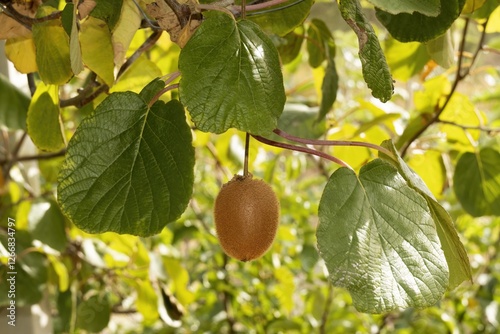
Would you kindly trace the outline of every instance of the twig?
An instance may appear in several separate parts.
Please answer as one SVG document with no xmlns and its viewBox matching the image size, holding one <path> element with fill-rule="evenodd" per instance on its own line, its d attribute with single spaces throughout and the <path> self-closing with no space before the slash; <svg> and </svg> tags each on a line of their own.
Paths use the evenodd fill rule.
<svg viewBox="0 0 500 334">
<path fill-rule="evenodd" d="M 244 163 L 244 168 L 243 175 L 244 177 L 248 176 L 248 164 L 249 152 L 249 148 L 250 136 L 248 132 L 246 133 L 245 144 Z"/>
<path fill-rule="evenodd" d="M 461 128 L 461 129 L 466 130 L 477 130 L 486 132 L 490 134 L 500 133 L 500 128 L 494 128 L 482 126 L 476 126 L 459 124 L 451 121 L 443 120 L 439 119 L 438 122 L 441 123 L 450 125 Z"/>
<path fill-rule="evenodd" d="M 151 100 L 148 106 L 149 107 L 150 107 L 156 102 L 157 102 L 160 97 L 167 92 L 171 90 L 175 89 L 179 87 L 179 84 L 174 84 L 169 86 L 168 86 L 159 91 Z"/>
<path fill-rule="evenodd" d="M 66 153 L 66 149 L 59 150 L 61 151 L 51 153 L 35 155 L 30 155 L 18 157 L 13 157 L 9 159 L 4 159 L 0 160 L 0 165 L 8 164 L 9 163 L 14 164 L 18 162 L 24 161 L 37 160 L 46 160 L 62 156 Z"/>
<path fill-rule="evenodd" d="M 332 284 L 328 284 L 328 291 L 327 298 L 326 298 L 324 311 L 322 315 L 320 328 L 319 329 L 319 333 L 322 334 L 328 333 L 326 331 L 326 326 L 327 324 L 331 306 L 333 298 L 333 286 Z"/>
<path fill-rule="evenodd" d="M 469 74 L 472 67 L 477 58 L 479 52 L 483 49 L 483 45 L 486 33 L 486 26 L 488 22 L 488 18 L 482 25 L 483 29 L 478 46 L 472 57 L 469 67 L 462 73 L 462 66 L 466 41 L 467 32 L 470 20 L 470 18 L 466 17 L 459 49 L 459 54 L 456 75 L 451 90 L 442 106 L 439 106 L 439 101 L 435 108 L 436 110 L 432 117 L 428 120 L 426 124 L 415 133 L 401 148 L 400 154 L 403 158 L 408 149 L 414 141 L 420 137 L 431 125 L 439 121 L 439 117 L 443 112 L 450 101 L 460 82 Z"/>
<path fill-rule="evenodd" d="M 345 162 L 340 159 L 320 151 L 313 149 L 305 147 L 289 144 L 277 142 L 257 135 L 252 135 L 252 137 L 265 144 L 272 146 L 291 150 L 305 153 L 317 156 L 336 163 L 342 166 L 352 170 L 354 169 Z"/>
<path fill-rule="evenodd" d="M 176 16 L 179 22 L 181 28 L 184 28 L 189 22 L 189 18 L 191 14 L 191 11 L 188 5 L 181 4 L 175 0 L 164 0 L 166 4 L 170 7 Z"/>
</svg>

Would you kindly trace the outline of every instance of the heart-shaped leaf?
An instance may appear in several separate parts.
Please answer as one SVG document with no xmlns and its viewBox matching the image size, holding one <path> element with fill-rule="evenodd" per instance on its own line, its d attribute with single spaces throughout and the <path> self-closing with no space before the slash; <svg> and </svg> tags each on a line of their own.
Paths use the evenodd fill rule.
<svg viewBox="0 0 500 334">
<path fill-rule="evenodd" d="M 199 129 L 206 132 L 221 133 L 232 127 L 258 135 L 267 135 L 277 126 L 277 121 L 283 110 L 285 99 L 283 80 L 277 51 L 271 40 L 261 31 L 257 24 L 244 20 L 237 22 L 231 17 L 222 13 L 214 13 L 205 20 L 182 50 L 179 59 L 179 68 L 182 73 L 179 90 L 181 99 L 190 113 L 194 122 Z"/>
<path fill-rule="evenodd" d="M 173 100 L 166 104 L 159 100 L 150 107 L 140 95 L 130 92 L 110 94 L 97 108 L 94 114 L 83 120 L 69 143 L 66 159 L 60 172 L 58 192 L 60 205 L 64 213 L 80 228 L 90 233 L 112 231 L 142 236 L 148 236 L 159 232 L 168 223 L 178 218 L 185 209 L 191 196 L 193 183 L 194 153 L 190 128 L 186 122 L 183 106 L 177 101 Z M 141 96 L 151 96 L 150 92 Z"/>
<path fill-rule="evenodd" d="M 320 222 L 317 232 L 318 246 L 320 254 L 325 261 L 333 284 L 347 288 L 352 295 L 354 306 L 362 312 L 379 313 L 406 307 L 426 307 L 434 305 L 442 296 L 448 285 L 448 267 L 439 240 L 434 222 L 425 199 L 408 185 L 404 179 L 392 165 L 377 158 L 362 167 L 358 176 L 349 168 L 341 168 L 334 172 L 327 184 L 320 202 L 319 213 Z"/>
</svg>

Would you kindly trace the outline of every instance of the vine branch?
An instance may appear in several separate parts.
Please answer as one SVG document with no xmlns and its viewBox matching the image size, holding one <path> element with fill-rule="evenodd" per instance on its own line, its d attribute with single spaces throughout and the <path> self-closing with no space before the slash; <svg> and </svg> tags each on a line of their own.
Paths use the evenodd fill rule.
<svg viewBox="0 0 500 334">
<path fill-rule="evenodd" d="M 340 159 L 320 151 L 306 147 L 298 146 L 279 142 L 256 135 L 251 136 L 260 142 L 272 146 L 291 150 L 305 153 L 317 156 L 336 163 L 341 166 L 346 167 L 352 170 L 354 169 L 341 159 Z"/>
<path fill-rule="evenodd" d="M 431 125 L 441 121 L 439 118 L 447 106 L 461 81 L 470 74 L 471 69 L 476 60 L 479 53 L 483 48 L 484 41 L 486 33 L 486 27 L 488 23 L 488 18 L 482 24 L 482 30 L 480 40 L 477 48 L 472 57 L 470 65 L 462 72 L 462 65 L 465 52 L 464 53 L 467 34 L 470 18 L 466 17 L 458 53 L 458 58 L 456 75 L 449 94 L 446 97 L 446 99 L 442 106 L 439 106 L 439 101 L 436 106 L 434 114 L 427 120 L 425 125 L 420 128 L 402 147 L 400 152 L 402 157 L 406 154 L 408 149 L 414 141 L 418 139 Z"/>
</svg>

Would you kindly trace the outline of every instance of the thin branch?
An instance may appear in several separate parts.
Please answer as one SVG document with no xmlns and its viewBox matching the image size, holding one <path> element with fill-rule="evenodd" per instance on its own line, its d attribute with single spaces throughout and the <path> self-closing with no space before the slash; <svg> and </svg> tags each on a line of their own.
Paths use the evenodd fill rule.
<svg viewBox="0 0 500 334">
<path fill-rule="evenodd" d="M 17 157 L 13 153 L 13 157 L 9 159 L 4 159 L 0 160 L 0 165 L 10 164 L 13 165 L 18 162 L 24 161 L 37 160 L 46 160 L 62 156 L 66 153 L 66 149 L 59 150 L 61 151 L 51 153 L 34 155 L 29 155 L 25 156 Z"/>
<path fill-rule="evenodd" d="M 459 48 L 457 68 L 455 79 L 452 85 L 450 93 L 446 97 L 446 99 L 442 106 L 439 106 L 439 101 L 435 108 L 436 110 L 431 118 L 427 121 L 425 125 L 416 132 L 401 148 L 401 156 L 403 157 L 413 142 L 417 139 L 433 124 L 439 121 L 439 117 L 443 112 L 450 101 L 459 84 L 466 76 L 470 74 L 470 71 L 478 56 L 479 52 L 483 49 L 483 45 L 486 33 L 486 26 L 488 22 L 488 18 L 482 25 L 483 29 L 478 46 L 472 57 L 470 66 L 462 73 L 462 65 L 465 52 L 464 51 L 466 42 L 467 32 L 470 20 L 470 18 L 465 18 L 465 23 L 462 34 L 462 37 Z"/>
<path fill-rule="evenodd" d="M 320 151 L 313 149 L 305 147 L 282 143 L 259 136 L 253 134 L 252 137 L 261 142 L 268 145 L 272 146 L 291 150 L 305 153 L 317 156 L 336 163 L 341 166 L 346 167 L 352 170 L 353 168 L 345 162 L 340 159 Z"/>
<path fill-rule="evenodd" d="M 500 133 L 500 128 L 494 128 L 483 126 L 475 126 L 459 124 L 451 121 L 443 120 L 439 119 L 438 122 L 441 123 L 450 125 L 461 128 L 461 129 L 466 130 L 477 130 L 486 132 L 490 134 Z"/>
<path fill-rule="evenodd" d="M 174 84 L 164 88 L 155 95 L 151 100 L 148 106 L 149 107 L 151 107 L 162 95 L 171 90 L 175 89 L 179 87 L 179 84 Z"/>
<path fill-rule="evenodd" d="M 244 165 L 244 169 L 243 174 L 244 177 L 248 176 L 248 167 L 249 149 L 250 135 L 247 131 L 245 141 Z"/>
<path fill-rule="evenodd" d="M 284 130 L 276 129 L 272 131 L 279 136 L 288 140 L 304 144 L 314 145 L 329 146 L 351 146 L 364 147 L 374 149 L 390 157 L 395 160 L 397 159 L 392 152 L 385 148 L 375 144 L 363 142 L 353 141 L 329 140 L 325 140 L 307 139 L 299 137 L 294 136 L 283 131 Z"/>
<path fill-rule="evenodd" d="M 191 12 L 189 6 L 184 4 L 181 4 L 175 0 L 164 0 L 166 4 L 170 7 L 176 16 L 179 22 L 181 28 L 184 28 L 189 22 L 189 18 L 191 14 Z"/>
<path fill-rule="evenodd" d="M 327 298 L 326 298 L 324 311 L 322 315 L 320 328 L 319 329 L 319 333 L 322 334 L 327 334 L 326 327 L 328 321 L 328 317 L 330 313 L 330 310 L 333 298 L 333 286 L 332 284 L 328 284 L 328 291 Z"/>
</svg>

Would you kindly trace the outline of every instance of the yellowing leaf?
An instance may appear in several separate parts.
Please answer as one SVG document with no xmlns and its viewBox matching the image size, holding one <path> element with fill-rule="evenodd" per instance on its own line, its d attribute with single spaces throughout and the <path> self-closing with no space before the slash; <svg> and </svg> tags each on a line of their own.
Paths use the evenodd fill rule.
<svg viewBox="0 0 500 334">
<path fill-rule="evenodd" d="M 489 18 L 488 24 L 486 28 L 486 33 L 496 33 L 500 32 L 500 6 L 499 6 L 492 12 Z"/>
<path fill-rule="evenodd" d="M 61 129 L 59 110 L 58 90 L 57 86 L 47 85 L 40 83 L 32 99 L 28 110 L 27 121 L 27 125 L 28 133 L 35 144 L 40 150 L 55 151 L 61 149 L 64 145 L 64 141 Z"/>
<path fill-rule="evenodd" d="M 79 38 L 77 20 L 77 7 L 71 4 L 73 7 L 73 14 L 71 30 L 70 41 L 70 52 L 71 66 L 72 70 L 75 75 L 79 73 L 84 69 L 83 65 L 81 49 Z"/>
<path fill-rule="evenodd" d="M 442 192 L 445 180 L 445 171 L 440 152 L 428 150 L 422 153 L 417 153 L 413 154 L 408 162 L 408 164 L 424 181 L 434 196 L 439 197 Z"/>
<path fill-rule="evenodd" d="M 161 70 L 151 61 L 145 56 L 143 55 L 136 60 L 130 68 L 122 75 L 118 81 L 112 88 L 109 92 L 128 91 L 126 90 L 132 91 L 138 93 L 143 89 L 145 85 L 155 78 L 162 76 Z"/>
<path fill-rule="evenodd" d="M 102 20 L 90 16 L 81 24 L 80 41 L 82 52 L 82 57 L 84 64 L 94 72 L 110 87 L 113 85 L 114 79 L 114 56 L 111 41 L 111 34 L 106 23 Z"/>
<path fill-rule="evenodd" d="M 8 16 L 4 13 L 0 13 L 0 40 L 5 39 L 17 38 L 22 37 L 27 37 L 31 36 L 31 31 L 17 21 Z M 30 1 L 24 0 L 20 0 L 12 3 L 12 8 L 19 13 L 25 16 L 33 18 L 42 0 Z"/>
<path fill-rule="evenodd" d="M 486 1 L 487 0 L 466 0 L 466 2 L 462 11 L 462 14 L 469 14 L 473 12 L 483 6 Z"/>
<path fill-rule="evenodd" d="M 30 37 L 27 38 L 21 37 L 7 40 L 5 47 L 5 52 L 7 57 L 14 65 L 17 71 L 25 74 L 39 71 L 36 63 L 35 46 L 32 38 Z"/>
<path fill-rule="evenodd" d="M 139 11 L 133 0 L 124 0 L 122 8 L 122 12 L 119 20 L 113 31 L 112 38 L 114 53 L 114 61 L 115 65 L 120 66 L 124 61 L 126 52 L 137 30 L 140 26 L 141 20 L 141 16 Z"/>
<path fill-rule="evenodd" d="M 61 19 L 55 19 L 34 24 L 32 28 L 36 51 L 36 60 L 40 76 L 44 83 L 58 85 L 66 83 L 73 75 L 71 68 L 69 42 L 69 38 L 62 25 Z M 45 16 L 51 13 L 55 9 L 47 7 L 41 7 L 37 16 Z"/>
</svg>

